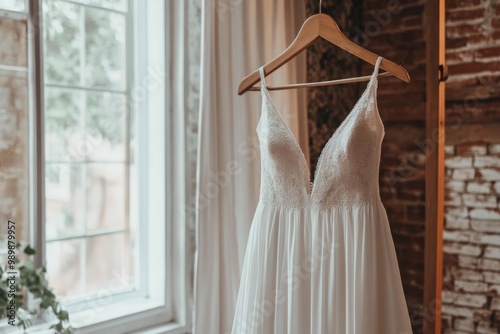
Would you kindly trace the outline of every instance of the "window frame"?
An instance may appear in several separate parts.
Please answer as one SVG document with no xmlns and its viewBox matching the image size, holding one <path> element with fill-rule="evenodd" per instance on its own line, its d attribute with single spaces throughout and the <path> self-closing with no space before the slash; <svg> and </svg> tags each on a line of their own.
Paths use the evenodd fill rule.
<svg viewBox="0 0 500 334">
<path fill-rule="evenodd" d="M 149 29 L 155 28 L 155 34 L 147 34 L 148 45 L 157 44 L 164 52 L 164 56 L 160 64 L 155 54 L 150 54 L 148 60 L 154 62 L 167 73 L 163 81 L 160 93 L 153 100 L 163 99 L 164 107 L 165 145 L 161 145 L 164 151 L 164 183 L 166 203 L 162 203 L 165 211 L 162 233 L 158 234 L 158 230 L 148 228 L 146 232 L 149 238 L 157 238 L 156 242 L 150 242 L 147 246 L 148 259 L 152 259 L 151 254 L 158 253 L 158 241 L 164 241 L 160 246 L 161 251 L 156 260 L 162 262 L 164 280 L 158 279 L 149 282 L 152 289 L 162 285 L 163 301 L 154 298 L 144 299 L 132 299 L 108 308 L 107 312 L 100 312 L 91 324 L 73 329 L 75 333 L 82 334 L 101 333 L 105 331 L 111 334 L 129 332 L 149 334 L 165 333 L 172 334 L 189 333 L 191 320 L 190 307 L 192 296 L 192 290 L 189 284 L 190 271 L 187 265 L 187 260 L 190 253 L 186 236 L 185 214 L 181 208 L 185 208 L 186 193 L 185 156 L 185 131 L 186 117 L 183 110 L 175 109 L 171 100 L 174 87 L 171 83 L 172 77 L 168 74 L 173 65 L 174 49 L 171 45 L 174 26 L 180 16 L 186 18 L 186 4 L 181 0 L 164 2 L 160 0 L 149 0 L 148 4 L 155 2 L 164 7 L 162 11 L 154 10 L 148 5 L 148 15 L 159 15 L 164 29 L 165 39 L 158 38 L 158 22 L 148 16 L 148 20 L 144 22 Z M 29 210 L 30 214 L 29 235 L 30 243 L 38 250 L 34 258 L 35 266 L 44 266 L 46 253 L 45 246 L 45 216 L 44 105 L 43 52 L 42 0 L 27 0 L 25 18 L 27 18 L 28 39 L 29 131 Z M 157 273 L 157 266 L 143 260 L 141 269 Z M 47 328 L 48 324 L 35 322 L 34 330 Z M 18 329 L 12 329 L 10 333 L 19 333 Z M 74 314 L 70 313 L 70 319 Z"/>
</svg>

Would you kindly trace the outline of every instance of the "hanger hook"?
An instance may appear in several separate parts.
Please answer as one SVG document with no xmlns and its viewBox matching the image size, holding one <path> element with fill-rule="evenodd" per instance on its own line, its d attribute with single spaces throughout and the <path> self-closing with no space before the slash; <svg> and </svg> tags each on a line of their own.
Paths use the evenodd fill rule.
<svg viewBox="0 0 500 334">
<path fill-rule="evenodd" d="M 320 0 L 319 3 L 319 12 L 321 15 L 322 11 L 322 0 Z"/>
</svg>

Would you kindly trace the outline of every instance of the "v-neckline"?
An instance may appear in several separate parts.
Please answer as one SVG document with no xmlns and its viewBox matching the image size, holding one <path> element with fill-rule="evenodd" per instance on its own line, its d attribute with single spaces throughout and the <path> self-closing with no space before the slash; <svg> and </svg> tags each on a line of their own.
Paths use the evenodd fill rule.
<svg viewBox="0 0 500 334">
<path fill-rule="evenodd" d="M 310 200 L 313 196 L 317 179 L 321 166 L 322 159 L 327 148 L 333 140 L 335 136 L 347 122 L 357 110 L 356 109 L 364 98 L 376 77 L 377 77 L 378 68 L 377 64 L 366 87 L 360 97 L 345 118 L 329 138 L 321 151 L 318 158 L 313 179 L 311 179 L 311 171 L 304 152 L 290 128 L 285 122 L 275 105 L 274 101 L 271 96 L 265 84 L 261 85 L 261 89 L 265 94 L 273 110 L 291 138 L 292 141 L 295 147 L 301 154 L 303 167 L 307 173 L 307 193 Z"/>
</svg>

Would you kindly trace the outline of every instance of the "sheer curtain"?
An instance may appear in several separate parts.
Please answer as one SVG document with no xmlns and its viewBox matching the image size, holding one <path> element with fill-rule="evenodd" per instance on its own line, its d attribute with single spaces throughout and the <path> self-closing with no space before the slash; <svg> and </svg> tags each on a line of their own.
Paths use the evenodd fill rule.
<svg viewBox="0 0 500 334">
<path fill-rule="evenodd" d="M 305 18 L 306 1 L 270 0 L 202 0 L 202 46 L 199 133 L 197 176 L 196 241 L 197 245 L 195 263 L 193 334 L 221 334 L 230 332 L 248 233 L 258 199 L 260 182 L 260 159 L 257 136 L 255 130 L 260 115 L 261 99 L 259 92 L 249 92 L 242 96 L 237 95 L 238 84 L 244 76 L 281 53 L 293 40 Z M 276 104 L 306 153 L 308 152 L 305 90 L 288 90 L 272 93 Z M 270 75 L 267 85 L 305 81 L 306 62 L 304 54 Z"/>
</svg>

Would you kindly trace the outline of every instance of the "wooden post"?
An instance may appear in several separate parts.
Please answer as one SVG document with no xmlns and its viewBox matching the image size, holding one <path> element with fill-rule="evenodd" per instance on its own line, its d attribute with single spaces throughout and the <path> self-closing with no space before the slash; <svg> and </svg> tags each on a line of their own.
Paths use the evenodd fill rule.
<svg viewBox="0 0 500 334">
<path fill-rule="evenodd" d="M 426 87 L 426 127 L 427 149 L 426 172 L 426 216 L 425 249 L 424 295 L 423 306 L 423 334 L 441 334 L 441 300 L 442 278 L 442 245 L 444 198 L 444 152 L 445 108 L 445 85 L 441 78 L 439 66 L 445 66 L 445 0 L 427 0 L 426 5 Z"/>
</svg>

